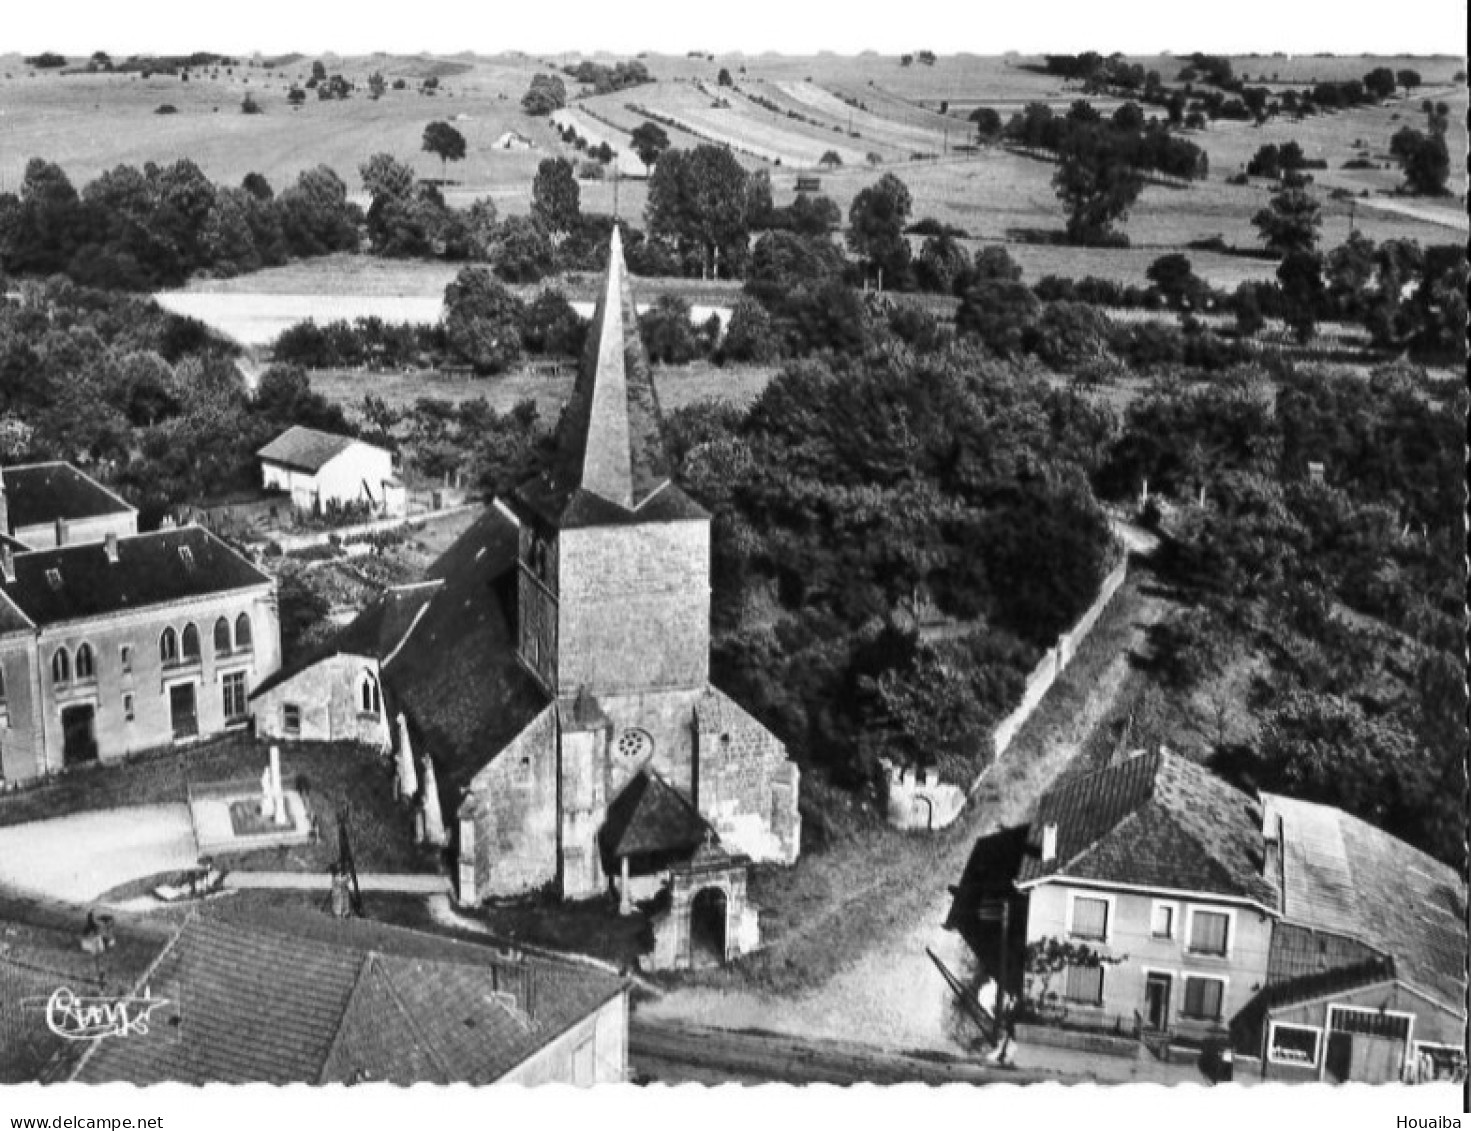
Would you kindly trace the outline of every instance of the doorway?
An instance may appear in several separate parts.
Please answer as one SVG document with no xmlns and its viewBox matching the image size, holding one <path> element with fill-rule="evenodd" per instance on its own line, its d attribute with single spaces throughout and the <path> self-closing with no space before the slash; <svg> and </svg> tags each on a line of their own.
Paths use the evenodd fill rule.
<svg viewBox="0 0 1471 1131">
<path fill-rule="evenodd" d="M 719 964 L 725 962 L 727 933 L 727 897 L 723 889 L 711 886 L 698 892 L 691 903 L 690 916 L 691 957 L 693 965 Z"/>
<path fill-rule="evenodd" d="M 1162 1032 L 1168 1029 L 1171 986 L 1171 975 L 1151 972 L 1146 975 L 1144 1020 L 1146 1028 L 1151 1031 Z"/>
<path fill-rule="evenodd" d="M 177 740 L 195 737 L 198 733 L 198 724 L 195 687 L 192 682 L 172 685 L 169 690 L 170 709 L 173 737 Z"/>
<path fill-rule="evenodd" d="M 63 764 L 67 766 L 97 761 L 98 751 L 95 733 L 95 704 L 75 704 L 64 708 L 61 713 L 63 736 Z"/>
</svg>

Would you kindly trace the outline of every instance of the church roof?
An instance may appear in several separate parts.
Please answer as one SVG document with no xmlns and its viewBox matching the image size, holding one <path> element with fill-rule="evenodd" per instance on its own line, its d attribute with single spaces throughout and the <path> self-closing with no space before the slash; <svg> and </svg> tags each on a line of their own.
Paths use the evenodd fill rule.
<svg viewBox="0 0 1471 1131">
<path fill-rule="evenodd" d="M 619 229 L 613 227 L 606 274 L 572 395 L 560 423 L 557 452 L 547 473 L 518 490 L 518 500 L 557 526 L 601 525 L 622 522 L 701 517 L 704 513 L 670 482 L 671 464 L 662 439 L 662 416 L 651 368 L 641 339 Z"/>
</svg>

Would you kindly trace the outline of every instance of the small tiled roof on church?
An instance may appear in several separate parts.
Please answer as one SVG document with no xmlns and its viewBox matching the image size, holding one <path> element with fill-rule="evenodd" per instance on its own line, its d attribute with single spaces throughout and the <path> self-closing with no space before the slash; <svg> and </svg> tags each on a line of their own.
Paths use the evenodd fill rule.
<svg viewBox="0 0 1471 1131">
<path fill-rule="evenodd" d="M 662 416 L 652 371 L 641 339 L 619 229 L 614 225 L 604 286 L 597 304 L 572 395 L 561 420 L 556 455 L 547 473 L 517 491 L 518 502 L 554 524 L 564 527 L 701 517 L 706 513 L 670 482 L 671 464 L 662 439 Z"/>
<path fill-rule="evenodd" d="M 1199 892 L 1248 900 L 1275 912 L 1280 902 L 1275 882 L 1263 875 L 1264 852 L 1261 808 L 1251 797 L 1194 762 L 1165 750 L 1143 754 L 1058 785 L 1042 797 L 1030 826 L 1029 851 L 1016 881 L 1024 887 L 1055 877 L 1169 890 Z M 1056 852 L 1050 861 L 1042 860 L 1040 850 L 1045 826 L 1057 826 Z"/>
<path fill-rule="evenodd" d="M 0 589 L 36 626 L 149 607 L 178 600 L 270 584 L 271 578 L 207 530 L 192 526 L 119 538 L 115 544 L 116 560 L 110 559 L 106 543 L 74 544 L 12 555 L 14 581 L 0 575 Z"/>
<path fill-rule="evenodd" d="M 131 512 L 136 508 L 67 462 L 56 461 L 3 468 L 3 488 L 8 509 L 10 530 L 0 532 L 6 534 L 19 529 L 52 523 L 59 519 L 71 521 Z"/>
<path fill-rule="evenodd" d="M 615 858 L 646 853 L 691 851 L 705 843 L 711 832 L 710 826 L 690 801 L 653 771 L 645 767 L 634 777 L 608 808 L 607 818 L 600 834 L 604 849 Z"/>
<path fill-rule="evenodd" d="M 257 452 L 260 459 L 309 473 L 315 473 L 358 441 L 353 438 L 294 425 Z"/>
<path fill-rule="evenodd" d="M 511 960 L 490 949 L 362 922 L 255 922 L 196 916 L 185 923 L 137 987 L 165 1000 L 150 1017 L 149 1039 L 97 1041 L 70 1070 L 69 1079 L 85 1083 L 345 1083 L 376 1080 L 394 1083 L 489 1083 L 501 1078 L 626 988 L 620 978 L 535 960 Z"/>
<path fill-rule="evenodd" d="M 426 578 L 440 582 L 397 653 L 384 666 L 384 681 L 396 708 L 408 716 L 417 748 L 433 756 L 445 812 L 454 812 L 460 802 L 458 792 L 551 702 L 516 656 L 516 597 L 519 532 L 514 523 L 492 506 L 431 565 Z"/>
</svg>

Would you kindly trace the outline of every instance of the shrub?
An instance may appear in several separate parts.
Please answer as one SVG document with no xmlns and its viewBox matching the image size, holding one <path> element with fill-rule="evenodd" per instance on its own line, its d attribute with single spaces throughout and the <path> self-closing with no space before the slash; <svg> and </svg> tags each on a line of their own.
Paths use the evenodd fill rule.
<svg viewBox="0 0 1471 1131">
<path fill-rule="evenodd" d="M 153 112 L 158 115 L 168 115 L 178 113 L 177 109 L 174 105 L 165 103 L 160 106 Z"/>
</svg>

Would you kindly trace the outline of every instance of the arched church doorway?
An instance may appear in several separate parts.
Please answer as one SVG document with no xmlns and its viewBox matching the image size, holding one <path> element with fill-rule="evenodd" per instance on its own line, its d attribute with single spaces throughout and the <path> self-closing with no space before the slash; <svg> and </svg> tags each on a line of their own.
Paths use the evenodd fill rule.
<svg viewBox="0 0 1471 1131">
<path fill-rule="evenodd" d="M 728 901 L 724 888 L 709 887 L 697 892 L 690 906 L 690 932 L 692 965 L 722 964 L 726 957 Z"/>
</svg>

